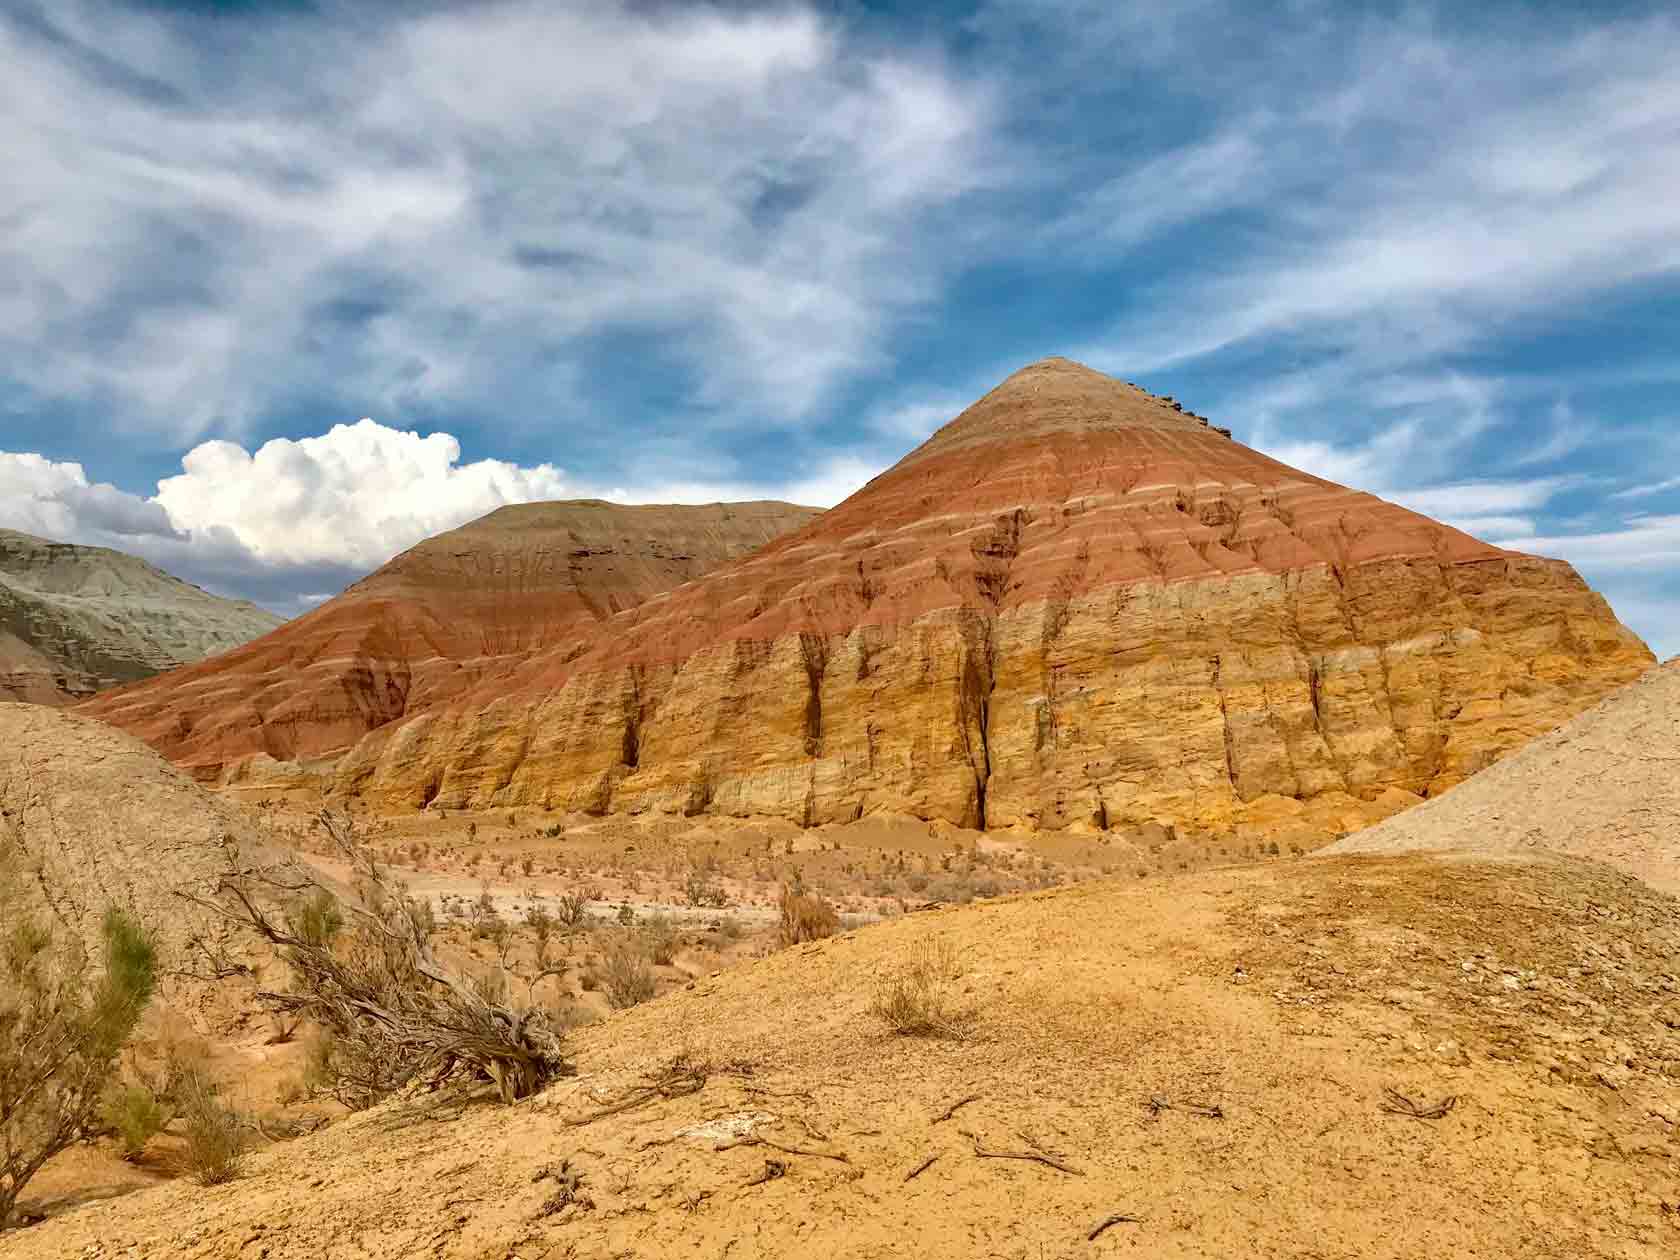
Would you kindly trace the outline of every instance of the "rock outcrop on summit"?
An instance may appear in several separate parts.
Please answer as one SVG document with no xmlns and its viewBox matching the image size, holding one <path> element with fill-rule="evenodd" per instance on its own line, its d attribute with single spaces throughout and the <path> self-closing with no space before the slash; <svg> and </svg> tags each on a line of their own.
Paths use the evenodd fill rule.
<svg viewBox="0 0 1680 1260">
<path fill-rule="evenodd" d="M 812 519 L 817 510 L 774 502 L 676 506 L 629 506 L 591 500 L 512 505 L 411 548 L 333 600 L 260 640 L 162 679 L 102 695 L 82 710 L 140 736 L 178 763 L 207 780 L 295 770 L 298 764 L 341 753 L 372 730 L 434 709 L 483 683 L 494 690 L 519 662 L 545 651 L 580 654 L 599 622 L 735 558 Z"/>
<path fill-rule="evenodd" d="M 1175 404 L 1065 360 L 1047 360 L 1017 373 L 844 503 L 752 555 L 627 610 L 443 708 L 376 730 L 338 762 L 332 787 L 381 809 L 526 804 L 573 810 L 776 816 L 809 825 L 892 811 L 974 827 L 1173 829 L 1184 835 L 1330 838 L 1448 788 L 1644 672 L 1653 656 L 1566 563 L 1507 552 L 1405 509 L 1294 469 L 1242 446 Z"/>
<path fill-rule="evenodd" d="M 109 549 L 55 542 L 0 528 L 0 699 L 57 705 L 69 704 L 113 685 L 138 680 L 244 643 L 278 626 L 282 619 L 248 602 L 220 598 L 176 578 L 135 557 Z"/>
</svg>

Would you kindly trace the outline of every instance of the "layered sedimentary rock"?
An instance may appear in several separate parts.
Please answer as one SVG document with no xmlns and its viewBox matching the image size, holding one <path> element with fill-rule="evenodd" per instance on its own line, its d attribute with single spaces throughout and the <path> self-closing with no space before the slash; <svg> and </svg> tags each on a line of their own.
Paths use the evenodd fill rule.
<svg viewBox="0 0 1680 1260">
<path fill-rule="evenodd" d="M 776 816 L 811 825 L 894 811 L 971 826 L 1122 829 L 1150 825 L 1224 836 L 1255 825 L 1274 834 L 1304 812 L 1332 834 L 1449 787 L 1644 671 L 1652 655 L 1566 563 L 1507 552 L 1407 510 L 1283 465 L 1241 445 L 1176 405 L 1062 359 L 1021 370 L 849 500 L 753 555 L 608 619 L 594 635 L 546 653 L 447 706 L 377 731 L 338 762 L 334 787 L 383 808 L 528 804 L 564 809 Z"/>
<path fill-rule="evenodd" d="M 625 506 L 596 500 L 513 505 L 421 543 L 321 607 L 254 643 L 153 682 L 103 695 L 83 710 L 138 735 L 206 780 L 283 770 L 345 750 L 371 731 L 440 706 L 483 683 L 496 687 L 519 663 L 546 650 L 577 653 L 602 621 L 744 554 L 812 518 L 816 510 L 771 502 L 693 506 Z"/>
<path fill-rule="evenodd" d="M 53 542 L 10 530 L 0 530 L 0 699 L 64 705 L 114 685 L 145 678 L 249 641 L 279 625 L 282 619 L 247 602 L 219 598 L 163 572 L 137 558 L 113 550 Z"/>
</svg>

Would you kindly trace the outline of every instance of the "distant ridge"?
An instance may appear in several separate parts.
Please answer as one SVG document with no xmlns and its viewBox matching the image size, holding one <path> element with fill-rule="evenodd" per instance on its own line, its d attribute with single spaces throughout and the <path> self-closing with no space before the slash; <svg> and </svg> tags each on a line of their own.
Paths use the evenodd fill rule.
<svg viewBox="0 0 1680 1260">
<path fill-rule="evenodd" d="M 295 763 L 343 751 L 382 725 L 431 711 L 482 682 L 492 684 L 530 656 L 587 642 L 598 622 L 759 546 L 816 515 L 816 509 L 766 502 L 696 506 L 622 505 L 594 499 L 511 505 L 416 545 L 334 599 L 262 639 L 164 679 L 102 695 L 83 711 L 127 729 L 208 779 L 254 761 Z"/>
<path fill-rule="evenodd" d="M 0 699 L 59 705 L 71 703 L 112 685 L 138 680 L 243 643 L 279 625 L 282 619 L 248 602 L 218 598 L 135 557 L 110 549 L 55 542 L 0 528 Z"/>
</svg>

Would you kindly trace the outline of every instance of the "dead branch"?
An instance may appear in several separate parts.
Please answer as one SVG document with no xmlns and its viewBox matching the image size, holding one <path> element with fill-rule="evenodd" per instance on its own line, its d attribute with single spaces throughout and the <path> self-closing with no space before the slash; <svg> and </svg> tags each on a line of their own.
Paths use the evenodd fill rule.
<svg viewBox="0 0 1680 1260">
<path fill-rule="evenodd" d="M 979 1138 L 971 1132 L 963 1130 L 962 1135 L 970 1139 L 975 1155 L 982 1158 L 1007 1159 L 1037 1162 L 1067 1174 L 1079 1176 L 1085 1175 L 1082 1170 L 1070 1166 L 1042 1152 L 1024 1151 L 1020 1152 L 992 1151 L 984 1148 Z"/>
<path fill-rule="evenodd" d="M 1123 1223 L 1140 1223 L 1142 1218 L 1133 1215 L 1122 1213 L 1117 1213 L 1106 1218 L 1095 1226 L 1087 1235 L 1087 1241 L 1094 1241 L 1110 1228 Z"/>
<path fill-rule="evenodd" d="M 668 1100 L 697 1094 L 706 1084 L 708 1074 L 704 1069 L 690 1065 L 681 1065 L 669 1069 L 656 1078 L 646 1079 L 616 1100 L 586 1116 L 566 1122 L 569 1127 L 583 1127 L 604 1118 L 623 1113 L 662 1099 Z"/>
<path fill-rule="evenodd" d="M 212 897 L 181 893 L 187 901 L 257 935 L 280 952 L 294 979 L 287 991 L 262 991 L 257 997 L 274 1012 L 310 1018 L 344 1047 L 356 1070 L 355 1093 L 364 1105 L 415 1079 L 428 1078 L 435 1087 L 463 1068 L 495 1083 L 505 1102 L 524 1098 L 567 1070 L 559 1037 L 540 1008 L 512 1006 L 488 999 L 434 957 L 422 908 L 357 839 L 352 823 L 323 810 L 317 819 L 336 855 L 350 866 L 361 897 L 342 906 L 357 925 L 347 949 L 306 931 L 283 909 L 304 893 L 332 893 L 318 876 L 297 864 L 267 868 L 242 867 L 234 850 Z"/>
<path fill-rule="evenodd" d="M 1458 1096 L 1450 1094 L 1435 1104 L 1425 1105 L 1397 1092 L 1394 1088 L 1384 1087 L 1385 1100 L 1381 1108 L 1384 1112 L 1421 1120 L 1433 1120 L 1443 1118 L 1457 1106 Z"/>
<path fill-rule="evenodd" d="M 756 1134 L 714 1147 L 714 1151 L 721 1152 L 742 1147 L 764 1145 L 786 1154 L 822 1158 L 850 1164 L 849 1156 L 843 1152 L 833 1152 L 790 1146 L 764 1136 Z"/>
<path fill-rule="evenodd" d="M 1215 1119 L 1224 1119 L 1225 1115 L 1220 1104 L 1183 1103 L 1176 1105 L 1162 1095 L 1153 1095 L 1145 1105 L 1153 1116 L 1158 1116 L 1162 1111 L 1179 1109 L 1201 1117 Z"/>
<path fill-rule="evenodd" d="M 788 1168 L 784 1161 L 773 1159 L 766 1159 L 763 1170 L 744 1184 L 749 1187 L 759 1185 L 784 1176 Z"/>
<path fill-rule="evenodd" d="M 940 1157 L 937 1153 L 930 1156 L 904 1176 L 904 1183 L 908 1183 L 918 1177 L 936 1162 Z"/>
<path fill-rule="evenodd" d="M 983 1095 L 977 1093 L 965 1096 L 952 1103 L 944 1112 L 931 1120 L 931 1124 L 938 1124 L 952 1119 L 958 1110 L 971 1103 L 982 1099 Z"/>
</svg>

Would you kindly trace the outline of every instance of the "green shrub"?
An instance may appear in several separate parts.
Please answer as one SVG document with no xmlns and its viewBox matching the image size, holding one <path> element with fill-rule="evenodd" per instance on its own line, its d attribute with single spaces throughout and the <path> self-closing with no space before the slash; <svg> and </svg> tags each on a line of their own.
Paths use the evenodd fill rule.
<svg viewBox="0 0 1680 1260">
<path fill-rule="evenodd" d="M 102 1104 L 101 1117 L 106 1127 L 116 1135 L 122 1146 L 125 1159 L 133 1160 L 139 1156 L 150 1139 L 163 1130 L 171 1118 L 168 1111 L 151 1090 L 141 1084 L 117 1085 L 107 1092 Z"/>
</svg>

